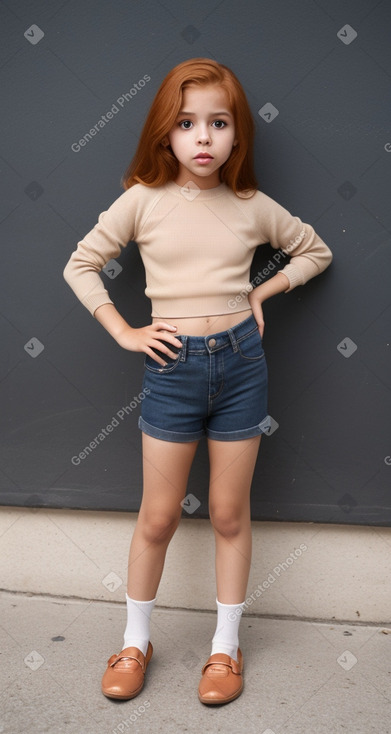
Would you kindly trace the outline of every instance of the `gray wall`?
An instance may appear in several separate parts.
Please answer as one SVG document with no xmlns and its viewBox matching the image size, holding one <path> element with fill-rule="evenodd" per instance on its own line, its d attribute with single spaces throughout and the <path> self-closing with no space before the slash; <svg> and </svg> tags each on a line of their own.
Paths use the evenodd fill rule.
<svg viewBox="0 0 391 734">
<path fill-rule="evenodd" d="M 0 325 L 2 336 L 0 384 L 1 415 L 0 500 L 1 504 L 137 511 L 141 496 L 141 435 L 137 427 L 138 408 L 119 421 L 117 415 L 141 390 L 143 355 L 123 351 L 85 310 L 62 279 L 62 270 L 78 240 L 93 227 L 100 212 L 122 193 L 119 180 L 133 153 L 142 122 L 161 80 L 172 67 L 186 58 L 206 55 L 230 66 L 244 84 L 257 126 L 256 167 L 260 188 L 315 228 L 334 252 L 334 262 L 327 272 L 289 294 L 277 296 L 266 304 L 265 346 L 270 374 L 269 412 L 280 427 L 263 438 L 252 491 L 253 519 L 391 525 L 390 264 L 390 178 L 391 156 L 390 97 L 390 36 L 391 4 L 385 0 L 250 1 L 196 2 L 170 0 L 146 2 L 54 0 L 47 2 L 16 0 L 0 4 L 1 150 L 1 210 L 2 286 L 0 290 Z M 123 270 L 114 278 L 102 275 L 122 314 L 135 326 L 150 322 L 150 305 L 144 294 L 144 275 L 136 245 L 130 244 L 119 260 Z M 207 517 L 207 446 L 200 444 L 188 489 L 201 502 L 192 516 Z M 117 416 L 118 426 L 76 466 L 71 460 Z M 258 250 L 253 268 L 256 273 L 274 254 L 268 244 Z M 74 145 L 105 115 L 106 122 L 85 146 Z M 124 95 L 147 74 L 151 80 L 127 101 Z M 277 117 L 266 119 L 257 112 L 270 102 L 278 111 Z"/>
</svg>

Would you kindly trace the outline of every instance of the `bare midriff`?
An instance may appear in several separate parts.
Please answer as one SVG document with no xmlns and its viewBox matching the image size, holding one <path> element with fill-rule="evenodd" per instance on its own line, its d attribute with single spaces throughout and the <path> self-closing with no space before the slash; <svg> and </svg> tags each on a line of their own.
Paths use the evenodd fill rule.
<svg viewBox="0 0 391 734">
<path fill-rule="evenodd" d="M 209 316 L 193 317 L 165 318 L 153 317 L 153 322 L 163 322 L 177 327 L 175 334 L 181 335 L 202 336 L 206 336 L 226 330 L 247 319 L 251 314 L 253 310 L 249 309 L 241 312 Z"/>
</svg>

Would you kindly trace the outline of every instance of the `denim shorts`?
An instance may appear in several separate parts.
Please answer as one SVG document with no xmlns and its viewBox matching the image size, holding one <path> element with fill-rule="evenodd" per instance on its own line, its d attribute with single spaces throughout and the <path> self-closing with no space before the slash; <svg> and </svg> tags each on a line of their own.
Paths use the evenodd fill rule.
<svg viewBox="0 0 391 734">
<path fill-rule="evenodd" d="M 146 354 L 144 363 L 145 369 L 143 383 L 144 398 L 141 404 L 141 414 L 138 424 L 141 430 L 152 437 L 173 442 L 187 442 L 199 439 L 204 435 L 215 440 L 232 441 L 246 439 L 267 432 L 270 420 L 267 411 L 267 392 L 268 378 L 266 361 L 262 341 L 255 319 L 252 315 L 228 330 L 203 337 L 182 335 L 177 337 L 182 343 L 182 347 L 172 349 L 178 352 L 175 359 L 163 355 L 168 365 L 162 366 Z"/>
</svg>

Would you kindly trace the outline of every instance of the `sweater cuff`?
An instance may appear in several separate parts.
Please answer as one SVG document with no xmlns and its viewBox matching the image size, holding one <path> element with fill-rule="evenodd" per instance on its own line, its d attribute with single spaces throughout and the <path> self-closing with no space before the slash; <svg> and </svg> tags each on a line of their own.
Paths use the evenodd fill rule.
<svg viewBox="0 0 391 734">
<path fill-rule="evenodd" d="M 290 284 L 289 288 L 284 292 L 287 293 L 294 289 L 296 286 L 305 284 L 304 282 L 302 274 L 299 270 L 293 263 L 288 263 L 281 271 L 288 279 Z"/>
<path fill-rule="evenodd" d="M 85 297 L 82 301 L 82 303 L 89 311 L 93 316 L 97 308 L 102 305 L 109 304 L 114 305 L 113 301 L 108 297 L 110 296 L 103 294 L 97 294 Z"/>
</svg>

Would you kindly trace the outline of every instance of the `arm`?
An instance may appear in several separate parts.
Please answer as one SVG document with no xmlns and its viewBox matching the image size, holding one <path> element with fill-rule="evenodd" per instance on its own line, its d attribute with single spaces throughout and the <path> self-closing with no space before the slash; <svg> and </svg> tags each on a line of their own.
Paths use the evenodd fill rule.
<svg viewBox="0 0 391 734">
<path fill-rule="evenodd" d="M 299 285 L 303 285 L 309 280 L 325 270 L 330 264 L 333 258 L 331 251 L 312 226 L 303 222 L 268 196 L 259 192 L 262 206 L 258 206 L 259 226 L 261 234 L 261 242 L 269 241 L 273 248 L 281 251 L 283 257 L 290 256 L 290 262 L 274 276 L 251 291 L 248 297 L 249 302 L 258 325 L 261 338 L 264 332 L 264 323 L 262 305 L 265 300 L 272 296 L 282 292 L 289 292 Z"/>
<path fill-rule="evenodd" d="M 286 275 L 285 275 L 280 271 L 274 276 L 250 292 L 248 299 L 256 321 L 258 325 L 260 334 L 263 339 L 264 331 L 264 322 L 262 305 L 265 300 L 279 293 L 287 291 L 289 287 L 289 281 Z"/>
<path fill-rule="evenodd" d="M 77 244 L 77 249 L 73 252 L 66 265 L 63 274 L 66 281 L 80 301 L 89 311 L 93 315 L 98 306 L 112 302 L 108 292 L 100 276 L 101 271 L 110 260 L 118 258 L 122 251 L 133 238 L 135 233 L 135 221 L 138 210 L 138 192 L 134 190 L 128 190 L 123 194 L 105 211 L 100 214 L 97 222 L 91 231 L 86 234 Z"/>
<path fill-rule="evenodd" d="M 133 187 L 118 198 L 107 211 L 101 213 L 97 224 L 78 244 L 77 249 L 71 256 L 64 270 L 64 278 L 81 302 L 123 348 L 133 351 L 145 352 L 161 365 L 165 364 L 164 360 L 151 349 L 153 347 L 173 358 L 177 356 L 160 339 L 164 339 L 170 344 L 181 348 L 182 344 L 171 332 L 175 332 L 177 328 L 162 322 L 154 323 L 142 328 L 132 328 L 119 313 L 112 302 L 99 273 L 108 261 L 118 257 L 121 251 L 134 236 L 136 232 L 136 222 L 143 210 L 143 196 L 145 192 L 143 188 Z"/>
<path fill-rule="evenodd" d="M 255 217 L 258 223 L 259 243 L 269 242 L 273 248 L 281 251 L 283 257 L 289 257 L 290 261 L 282 270 L 289 282 L 287 293 L 299 285 L 303 285 L 326 269 L 332 261 L 332 252 L 310 224 L 305 223 L 298 217 L 293 215 L 286 209 L 262 192 L 257 192 L 257 197 L 254 197 Z"/>
</svg>

